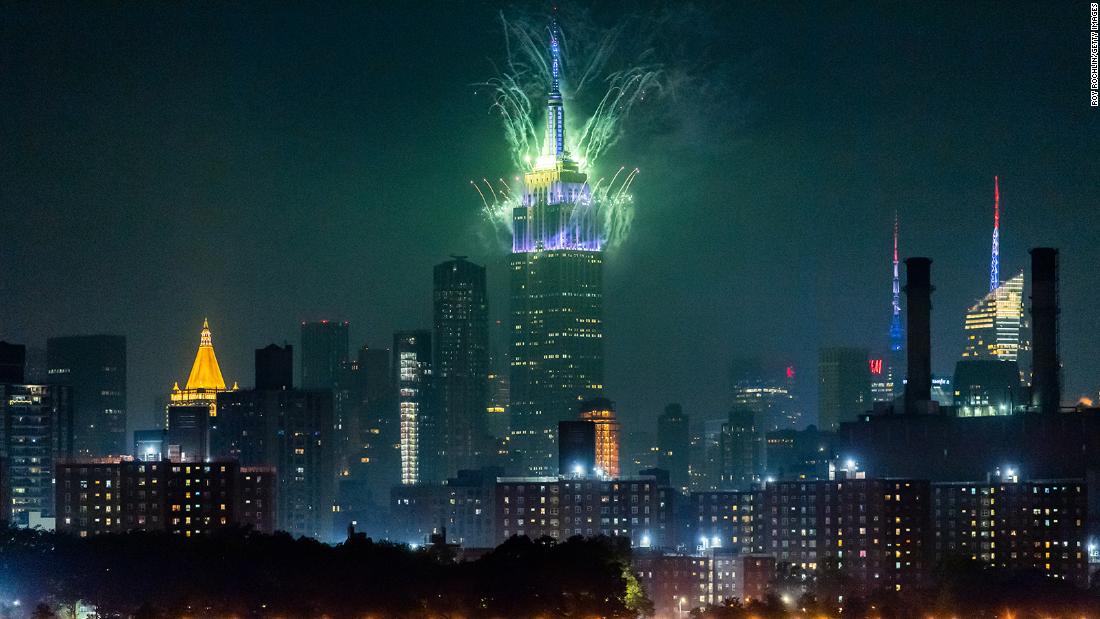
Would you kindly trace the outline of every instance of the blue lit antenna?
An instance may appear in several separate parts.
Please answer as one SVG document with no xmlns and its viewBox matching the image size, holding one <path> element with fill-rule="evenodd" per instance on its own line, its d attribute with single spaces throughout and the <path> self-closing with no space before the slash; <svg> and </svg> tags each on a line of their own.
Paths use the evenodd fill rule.
<svg viewBox="0 0 1100 619">
<path fill-rule="evenodd" d="M 546 140 L 547 150 L 546 154 L 559 158 L 563 157 L 565 152 L 564 143 L 564 106 L 560 89 L 561 55 L 559 40 L 560 31 L 556 19 L 552 19 L 549 28 L 549 40 L 551 60 L 551 84 L 547 106 L 547 133 Z"/>
</svg>

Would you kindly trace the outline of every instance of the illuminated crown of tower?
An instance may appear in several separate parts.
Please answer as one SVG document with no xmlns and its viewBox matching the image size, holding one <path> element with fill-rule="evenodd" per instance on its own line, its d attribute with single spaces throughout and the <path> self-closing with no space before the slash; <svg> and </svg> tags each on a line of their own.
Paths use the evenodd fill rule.
<svg viewBox="0 0 1100 619">
<path fill-rule="evenodd" d="M 225 390 L 226 386 L 213 347 L 211 333 L 207 320 L 205 318 L 200 337 L 200 342 L 194 363 L 186 384 L 186 390 L 202 389 L 213 390 Z"/>
<path fill-rule="evenodd" d="M 897 213 L 895 212 L 893 233 L 892 312 L 890 331 L 890 350 L 895 353 L 902 351 L 904 343 L 904 333 L 901 321 L 900 310 L 900 291 L 898 238 L 899 228 Z"/>
<path fill-rule="evenodd" d="M 543 150 L 536 167 L 541 168 L 551 167 L 561 160 L 567 157 L 565 146 L 565 133 L 564 104 L 560 86 L 561 68 L 561 51 L 559 38 L 560 33 L 556 20 L 551 22 L 549 29 L 549 42 L 551 66 L 551 82 L 547 102 L 547 115 L 546 132 Z"/>
<path fill-rule="evenodd" d="M 999 277 L 999 185 L 998 176 L 995 176 L 994 199 L 994 227 L 992 237 L 991 270 L 990 271 L 990 291 L 997 289 L 1001 284 Z"/>
</svg>

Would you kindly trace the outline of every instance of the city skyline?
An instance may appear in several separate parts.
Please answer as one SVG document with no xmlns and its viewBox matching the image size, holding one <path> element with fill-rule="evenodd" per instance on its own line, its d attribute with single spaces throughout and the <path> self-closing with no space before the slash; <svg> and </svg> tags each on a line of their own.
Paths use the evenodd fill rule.
<svg viewBox="0 0 1100 619">
<path fill-rule="evenodd" d="M 419 34 L 389 35 L 384 46 L 360 35 L 380 26 L 370 9 L 346 9 L 331 48 L 299 42 L 307 63 L 286 74 L 286 51 L 264 62 L 268 47 L 199 42 L 173 25 L 234 28 L 241 18 L 212 8 L 184 18 L 153 6 L 107 26 L 123 45 L 150 52 L 148 62 L 172 63 L 167 50 L 197 49 L 196 65 L 231 72 L 256 64 L 262 74 L 286 76 L 270 111 L 234 112 L 229 100 L 257 101 L 230 79 L 196 75 L 150 95 L 150 104 L 125 131 L 108 105 L 126 93 L 123 66 L 112 58 L 86 75 L 112 77 L 40 107 L 30 103 L 77 73 L 45 74 L 37 90 L 10 99 L 5 131 L 39 146 L 23 161 L 9 161 L 3 225 L 16 237 L 0 249 L 4 262 L 23 267 L 0 276 L 0 292 L 10 296 L 34 281 L 85 300 L 74 306 L 46 293 L 0 308 L 2 338 L 44 349 L 46 337 L 114 332 L 128 337 L 128 430 L 149 426 L 159 413 L 153 404 L 193 358 L 193 334 L 207 315 L 215 326 L 226 376 L 248 377 L 253 350 L 272 342 L 296 344 L 299 321 L 348 320 L 352 346 L 388 347 L 395 331 L 431 325 L 431 266 L 457 252 L 486 267 L 492 320 L 507 319 L 507 255 L 492 244 L 467 180 L 509 170 L 496 122 L 477 87 L 501 53 L 500 28 L 490 7 L 442 9 Z M 692 417 L 723 415 L 729 404 L 724 370 L 734 350 L 748 347 L 767 359 L 792 363 L 804 378 L 801 401 L 813 404 L 817 350 L 834 344 L 884 350 L 891 264 L 881 256 L 897 209 L 904 257 L 925 254 L 935 260 L 937 293 L 933 315 L 934 373 L 949 376 L 962 346 L 961 317 L 986 289 L 991 176 L 998 176 L 1002 205 L 1000 272 L 1013 274 L 1026 266 L 1028 246 L 1060 246 L 1065 312 L 1061 334 L 1067 401 L 1097 389 L 1086 308 L 1097 306 L 1097 289 L 1087 281 L 1096 252 L 1080 229 L 1095 202 L 1087 180 L 1096 177 L 1095 159 L 1070 157 L 1095 121 L 1079 112 L 1070 78 L 1016 62 L 1012 47 L 989 45 L 982 62 L 1015 71 L 1012 93 L 968 65 L 930 91 L 935 63 L 971 41 L 995 43 L 1007 24 L 1029 21 L 1052 29 L 1074 18 L 1068 11 L 1007 7 L 994 14 L 964 6 L 941 18 L 907 6 L 908 17 L 973 25 L 972 38 L 934 27 L 935 34 L 908 34 L 900 47 L 885 48 L 877 30 L 861 34 L 834 51 L 842 82 L 825 89 L 819 72 L 785 38 L 773 45 L 732 22 L 771 23 L 768 9 L 739 7 L 730 10 L 662 16 L 672 28 L 699 28 L 702 13 L 730 30 L 700 29 L 700 39 L 736 52 L 683 70 L 712 89 L 689 101 L 669 94 L 641 112 L 643 120 L 662 120 L 664 130 L 638 129 L 604 155 L 607 163 L 638 164 L 636 220 L 630 240 L 606 255 L 606 389 L 624 423 L 653 425 L 666 402 L 681 402 Z M 890 113 L 881 111 L 885 89 L 848 111 L 863 127 L 843 129 L 827 120 L 861 76 L 881 70 L 859 60 L 865 50 L 879 50 L 915 82 Z M 69 13 L 65 37 L 50 35 L 51 46 L 15 49 L 21 36 L 42 35 L 42 17 L 29 16 L 6 49 L 15 76 L 57 56 L 67 57 L 100 39 Z M 956 154 L 946 158 L 913 127 L 888 138 L 877 130 L 921 113 L 950 129 Z M 829 29 L 848 23 L 893 23 L 906 17 L 867 9 L 818 26 L 795 21 L 811 45 L 825 45 Z M 79 105 L 97 113 L 96 122 L 65 138 L 43 129 Z M 1045 143 L 1028 144 L 1020 137 L 1046 128 L 1034 105 L 1065 111 L 1066 125 L 1049 131 Z M 382 86 L 430 122 L 408 135 L 395 131 L 407 113 L 373 88 Z M 160 122 L 176 119 L 191 137 L 168 149 L 151 140 Z M 408 189 L 407 171 L 374 151 L 409 155 L 402 167 L 426 173 L 434 190 Z M 374 56 L 406 63 L 419 79 L 405 90 Z M 1050 63 L 1071 62 L 1072 44 L 1026 45 Z M 784 73 L 820 94 L 794 104 L 792 87 L 761 75 Z M 291 9 L 269 13 L 262 33 L 284 33 L 297 13 Z M 168 48 L 134 28 L 141 23 L 166 23 Z M 68 171 L 69 198 L 54 200 L 52 176 Z M 443 53 L 461 55 L 453 73 L 430 65 Z M 42 253 L 46 234 L 68 240 L 63 252 Z M 319 80 L 340 93 L 337 104 L 311 92 Z M 251 224 L 260 216 L 271 218 L 273 245 Z M 316 65 L 330 54 L 347 55 L 337 70 Z M 814 147 L 789 142 L 792 131 L 816 138 Z M 273 147 L 286 139 L 299 146 L 292 157 Z M 655 40 L 656 50 L 678 60 L 667 39 Z M 253 195 L 261 178 L 273 180 L 271 192 Z M 836 213 L 830 222 L 808 215 L 818 208 Z M 380 23 L 414 19 L 397 10 Z M 910 49 L 929 50 L 929 61 L 909 56 Z M 665 352 L 660 362 L 646 360 L 647 349 Z M 281 122 L 274 139 L 258 131 Z M 590 20 L 606 26 L 610 16 L 596 12 Z M 1012 139 L 988 141 L 1010 126 Z M 300 284 L 295 295 L 284 295 L 287 281 Z M 418 150 L 434 134 L 441 146 Z M 73 154 L 55 158 L 70 138 Z M 114 234 L 125 242 L 89 242 Z M 93 218 L 92 235 L 76 232 Z M 437 201 L 448 207 L 405 208 Z M 642 139 L 660 148 L 637 148 Z"/>
</svg>

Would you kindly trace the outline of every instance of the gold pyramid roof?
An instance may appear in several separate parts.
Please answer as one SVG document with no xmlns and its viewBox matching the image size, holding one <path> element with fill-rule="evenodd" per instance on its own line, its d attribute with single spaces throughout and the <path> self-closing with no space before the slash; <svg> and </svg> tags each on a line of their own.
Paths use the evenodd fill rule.
<svg viewBox="0 0 1100 619">
<path fill-rule="evenodd" d="M 186 384 L 186 390 L 204 389 L 211 390 L 225 390 L 226 386 L 213 348 L 211 334 L 207 321 L 205 318 L 201 334 L 200 343 L 193 366 Z"/>
</svg>

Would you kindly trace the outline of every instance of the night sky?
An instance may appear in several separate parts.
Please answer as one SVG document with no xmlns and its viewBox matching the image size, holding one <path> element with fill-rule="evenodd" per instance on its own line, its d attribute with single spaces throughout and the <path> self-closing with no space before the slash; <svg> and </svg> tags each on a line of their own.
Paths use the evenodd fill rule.
<svg viewBox="0 0 1100 619">
<path fill-rule="evenodd" d="M 455 253 L 489 266 L 493 318 L 507 321 L 506 254 L 492 241 L 469 179 L 511 175 L 499 122 L 474 84 L 491 76 L 504 51 L 497 6 L 484 2 L 362 3 L 300 7 L 212 3 L 5 5 L 0 14 L 0 338 L 44 348 L 46 336 L 111 331 L 128 337 L 130 429 L 159 420 L 153 400 L 188 375 L 203 318 L 208 316 L 225 379 L 251 386 L 253 350 L 274 341 L 298 344 L 298 321 L 326 318 L 351 320 L 352 345 L 390 346 L 393 330 L 430 326 L 431 266 Z M 620 12 L 665 14 L 656 52 L 680 80 L 625 123 L 629 133 L 605 156 L 605 164 L 637 166 L 635 227 L 627 242 L 607 256 L 605 300 L 607 389 L 630 430 L 649 430 L 665 402 L 681 401 L 689 415 L 712 418 L 727 411 L 729 359 L 749 355 L 796 366 L 811 420 L 815 413 L 817 348 L 842 343 L 884 349 L 890 309 L 890 233 L 895 208 L 901 220 L 902 254 L 933 257 L 933 372 L 950 375 L 963 345 L 962 312 L 988 289 L 993 175 L 1002 179 L 1002 274 L 1028 267 L 1026 248 L 1049 244 L 1061 249 L 1062 350 L 1067 401 L 1100 388 L 1098 179 L 1100 175 L 1100 111 L 1088 106 L 1088 2 L 1058 3 L 721 3 L 681 6 L 672 17 L 657 6 L 600 4 L 595 23 L 615 24 Z M 547 2 L 520 9 L 549 12 Z"/>
</svg>

